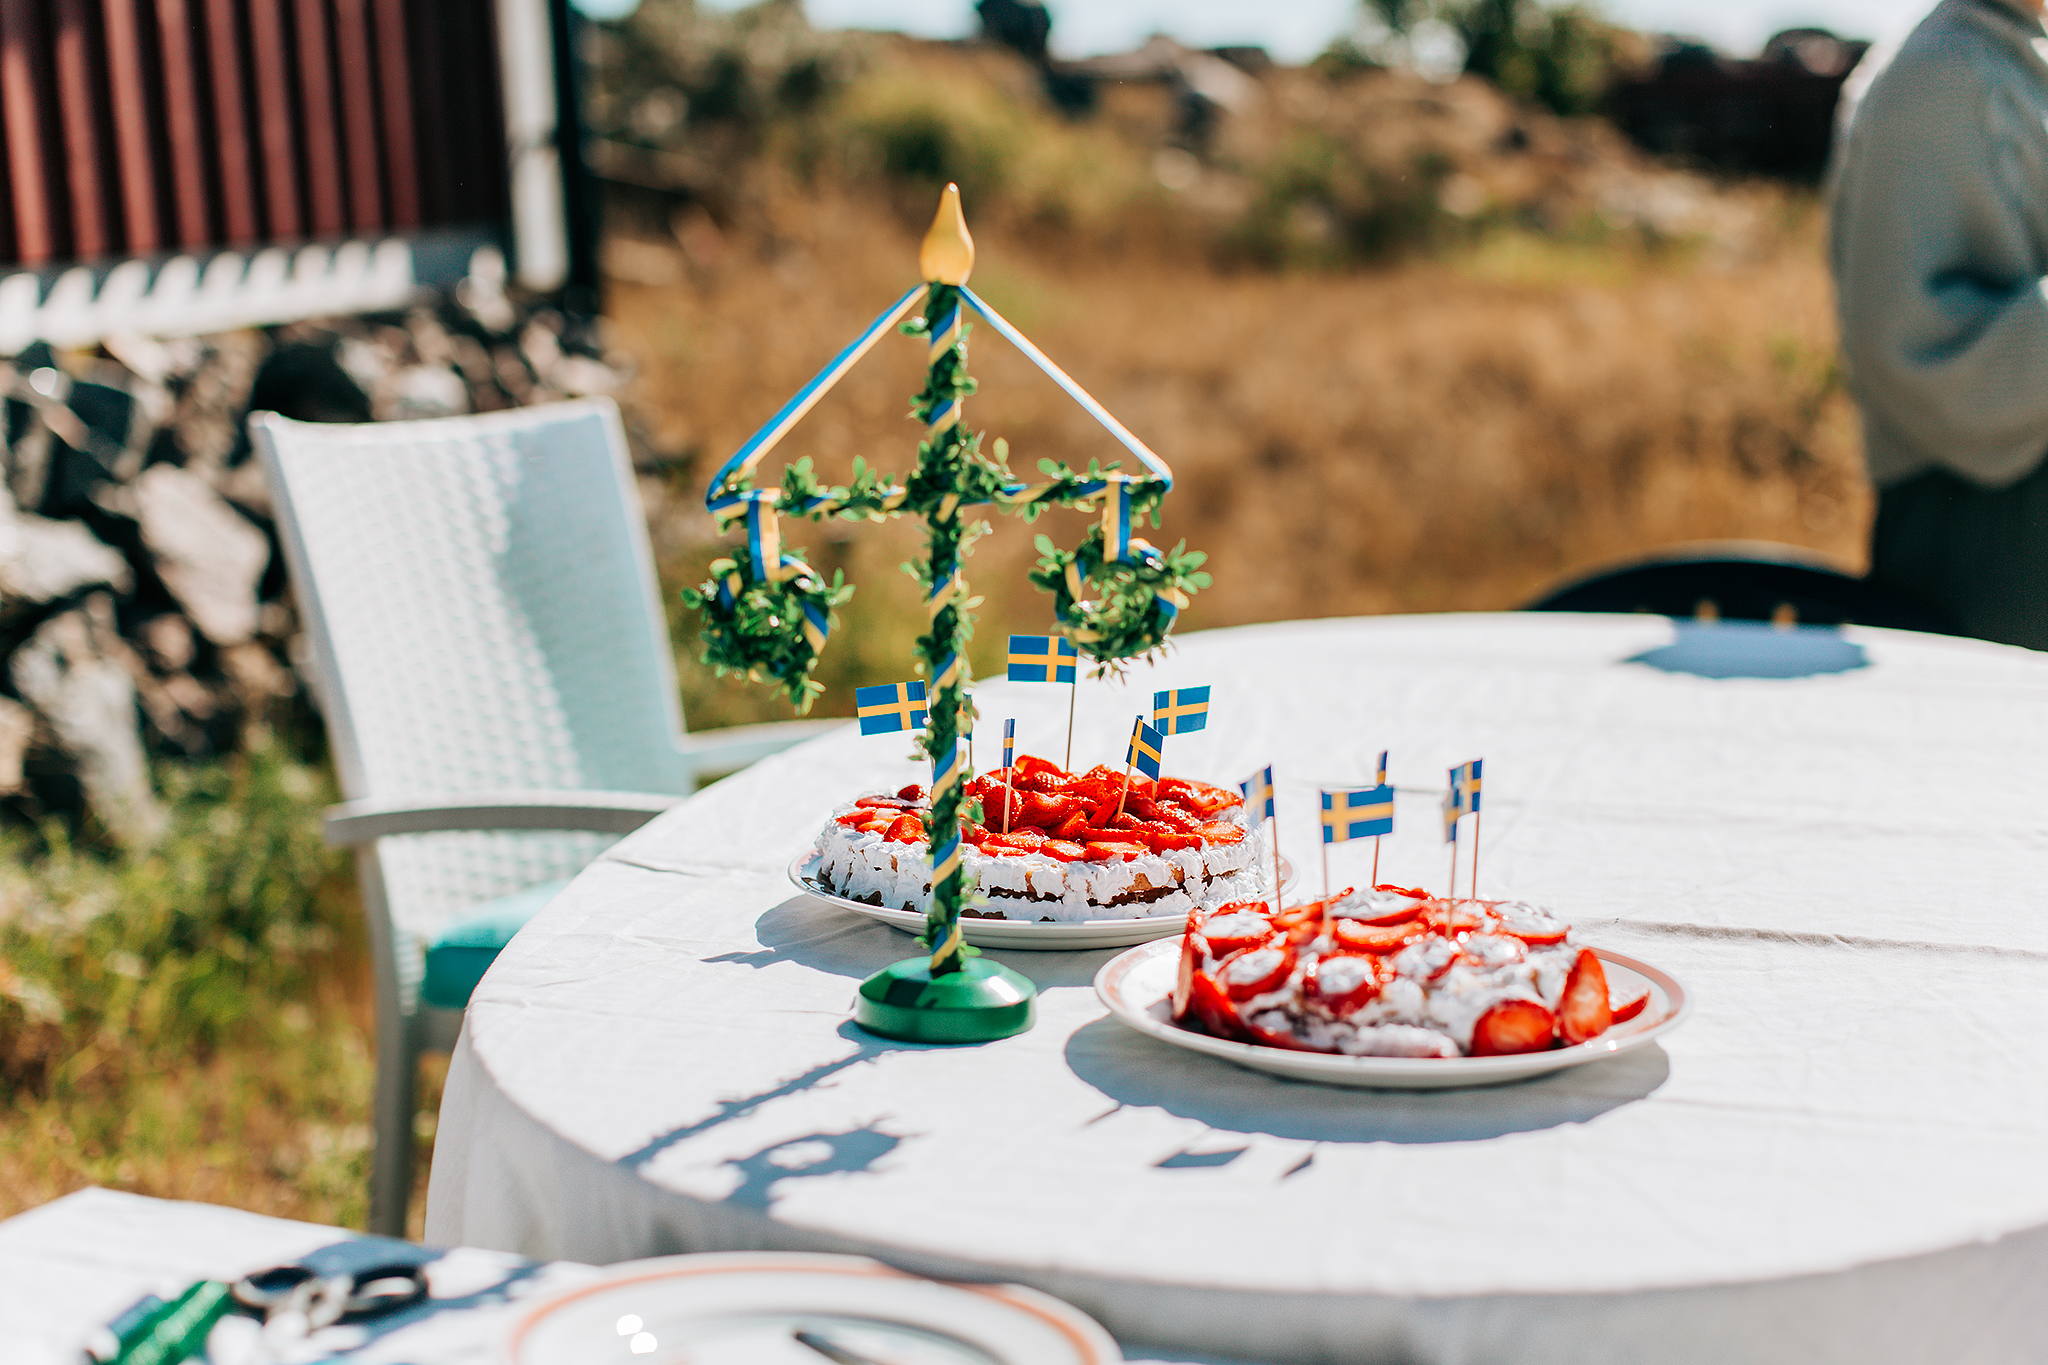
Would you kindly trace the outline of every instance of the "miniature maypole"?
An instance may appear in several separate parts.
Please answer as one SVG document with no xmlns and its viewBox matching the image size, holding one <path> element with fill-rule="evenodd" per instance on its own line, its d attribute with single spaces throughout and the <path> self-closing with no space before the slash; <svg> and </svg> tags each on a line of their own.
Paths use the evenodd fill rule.
<svg viewBox="0 0 2048 1365">
<path fill-rule="evenodd" d="M 1027 979 L 966 949 L 958 923 L 965 900 L 961 854 L 965 772 L 961 728 L 974 720 L 964 653 L 973 632 L 963 560 L 989 524 L 965 511 L 989 504 L 1032 520 L 1046 507 L 1102 508 L 1102 523 L 1072 552 L 1059 551 L 1042 535 L 1032 581 L 1051 593 L 1064 639 L 1106 668 L 1160 649 L 1189 594 L 1209 584 L 1198 552 L 1158 550 L 1130 534 L 1133 518 L 1156 511 L 1173 482 L 1167 466 L 966 286 L 975 258 L 955 186 L 948 185 L 919 255 L 924 284 L 906 293 L 797 394 L 714 475 L 705 503 L 722 528 L 745 517 L 748 553 L 712 563 L 711 580 L 683 595 L 704 617 L 705 658 L 718 670 L 778 683 L 801 711 L 824 689 L 810 675 L 831 628 L 831 612 L 853 592 L 836 574 L 829 586 L 797 555 L 783 550 L 776 522 L 777 508 L 813 519 L 882 520 L 894 515 L 923 516 L 928 557 L 918 568 L 930 623 L 916 645 L 927 684 L 923 747 L 932 764 L 929 842 L 933 879 L 924 935 L 931 956 L 894 963 L 861 984 L 854 1018 L 871 1033 L 926 1042 L 978 1042 L 1022 1032 L 1033 1023 L 1035 989 Z M 886 332 L 898 324 L 927 341 L 927 375 L 913 413 L 926 426 L 917 468 L 901 486 L 857 458 L 850 486 L 822 486 L 806 458 L 788 466 L 779 487 L 756 488 L 752 468 Z M 975 388 L 967 374 L 964 313 L 971 310 L 1022 352 L 1138 458 L 1146 473 L 1130 476 L 1091 464 L 1085 475 L 1049 460 L 1039 462 L 1049 481 L 1027 486 L 1011 476 L 1000 439 L 990 459 L 964 423 L 964 400 Z M 901 685 L 906 728 L 911 728 L 910 685 Z M 902 321 L 922 298 L 922 315 Z"/>
</svg>

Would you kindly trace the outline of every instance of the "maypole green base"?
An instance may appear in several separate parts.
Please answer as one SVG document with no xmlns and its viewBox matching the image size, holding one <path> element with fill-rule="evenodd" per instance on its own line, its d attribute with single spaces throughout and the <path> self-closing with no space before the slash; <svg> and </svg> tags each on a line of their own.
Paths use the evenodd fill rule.
<svg viewBox="0 0 2048 1365">
<path fill-rule="evenodd" d="M 868 1032 L 893 1039 L 936 1044 L 982 1043 L 1020 1034 L 1034 1025 L 1036 988 L 1025 976 L 985 958 L 968 958 L 958 971 L 934 977 L 927 958 L 908 959 L 892 964 L 861 983 L 853 1020 Z"/>
</svg>

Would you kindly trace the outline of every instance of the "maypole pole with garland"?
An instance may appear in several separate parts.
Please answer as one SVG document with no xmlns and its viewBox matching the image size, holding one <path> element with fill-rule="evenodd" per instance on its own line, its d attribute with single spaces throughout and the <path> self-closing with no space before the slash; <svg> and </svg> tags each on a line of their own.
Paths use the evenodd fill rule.
<svg viewBox="0 0 2048 1365">
<path fill-rule="evenodd" d="M 986 505 L 1033 520 L 1048 506 L 1101 509 L 1101 521 L 1074 551 L 1060 551 L 1042 534 L 1032 581 L 1052 594 L 1061 630 L 1105 671 L 1160 650 L 1190 594 L 1208 584 L 1200 552 L 1159 550 L 1131 534 L 1134 521 L 1156 511 L 1172 484 L 1170 468 L 966 286 L 975 257 L 955 186 L 948 186 L 919 254 L 924 284 L 910 290 L 803 388 L 714 475 L 705 504 L 722 528 L 745 520 L 747 553 L 714 562 L 709 581 L 683 593 L 686 603 L 702 613 L 705 659 L 719 671 L 780 685 L 801 712 L 824 690 L 811 675 L 840 606 L 853 592 L 838 574 L 828 582 L 780 541 L 777 510 L 813 519 L 880 520 L 904 514 L 924 517 L 927 557 L 917 568 L 930 620 L 916 647 L 928 685 L 924 749 L 932 764 L 930 840 L 933 881 L 924 937 L 931 955 L 891 964 L 862 983 L 855 1019 L 872 1033 L 927 1042 L 981 1042 L 1026 1030 L 1035 1018 L 1035 987 L 1018 973 L 982 958 L 963 943 L 959 921 L 966 902 L 961 856 L 965 771 L 961 728 L 974 720 L 965 653 L 973 632 L 963 561 L 989 525 L 969 510 Z M 898 327 L 927 341 L 927 380 L 912 409 L 926 427 L 915 472 L 901 485 L 857 458 L 848 486 L 821 485 L 807 458 L 788 466 L 779 486 L 756 487 L 753 467 L 890 328 Z M 996 440 L 992 459 L 964 423 L 964 401 L 976 388 L 966 372 L 967 312 L 977 315 L 1034 362 L 1138 459 L 1145 472 L 1133 475 L 1092 463 L 1084 474 L 1049 460 L 1039 462 L 1046 482 L 1022 484 L 1008 470 L 1006 443 Z"/>
</svg>

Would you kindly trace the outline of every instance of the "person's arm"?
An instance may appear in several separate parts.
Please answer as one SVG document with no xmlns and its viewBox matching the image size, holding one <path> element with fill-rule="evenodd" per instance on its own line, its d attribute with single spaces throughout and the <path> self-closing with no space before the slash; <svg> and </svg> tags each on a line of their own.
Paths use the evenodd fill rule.
<svg viewBox="0 0 2048 1365">
<path fill-rule="evenodd" d="M 2048 138 L 2037 114 L 2028 127 L 2027 88 L 2048 89 L 2048 73 L 2024 70 L 1996 48 L 1958 41 L 1932 48 L 1909 43 L 1891 70 L 1877 80 L 1857 115 L 1835 193 L 1834 253 L 1845 347 L 1854 391 L 1873 425 L 1872 441 L 1901 445 L 1981 484 L 2003 486 L 2031 472 L 2048 450 L 2048 293 L 2040 247 L 2048 238 Z"/>
</svg>

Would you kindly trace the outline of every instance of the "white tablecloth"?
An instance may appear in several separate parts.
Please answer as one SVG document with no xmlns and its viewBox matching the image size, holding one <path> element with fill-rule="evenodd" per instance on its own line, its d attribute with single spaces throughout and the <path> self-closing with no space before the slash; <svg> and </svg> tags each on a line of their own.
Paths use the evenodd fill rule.
<svg viewBox="0 0 2048 1365">
<path fill-rule="evenodd" d="M 1331 621 L 1198 634 L 1126 685 L 1082 684 L 1076 766 L 1115 756 L 1154 686 L 1214 685 L 1209 731 L 1168 742 L 1168 770 L 1227 782 L 1270 760 L 1279 773 L 1283 844 L 1316 882 L 1314 786 L 1364 784 L 1383 746 L 1401 795 L 1381 877 L 1442 887 L 1448 867 L 1435 805 L 1450 763 L 1487 759 L 1480 890 L 1554 905 L 1594 942 L 1665 967 L 1695 992 L 1696 1015 L 1660 1047 L 1528 1084 L 1469 1092 L 1377 1094 L 1282 1082 L 1165 1047 L 1109 1020 L 1088 984 L 1109 953 L 993 953 L 1041 984 L 1041 1022 L 1027 1035 L 976 1048 L 918 1048 L 868 1037 L 847 1023 L 857 981 L 914 948 L 909 938 L 792 892 L 783 870 L 840 799 L 920 778 L 903 739 L 834 734 L 715 786 L 614 848 L 519 935 L 476 992 L 445 1089 L 427 1217 L 432 1239 L 599 1262 L 672 1250 L 774 1248 L 858 1251 L 932 1274 L 1019 1279 L 1076 1302 L 1125 1338 L 1286 1361 L 2008 1361 L 2038 1358 L 2048 1330 L 2048 918 L 2039 911 L 2048 876 L 2048 656 L 1882 630 L 1774 635 L 1763 627 L 1676 628 L 1664 619 L 1522 615 Z M 1058 756 L 1067 690 L 996 683 L 979 688 L 981 763 L 1012 715 L 1024 750 Z M 1363 844 L 1333 850 L 1334 876 L 1362 882 L 1371 856 Z"/>
</svg>

